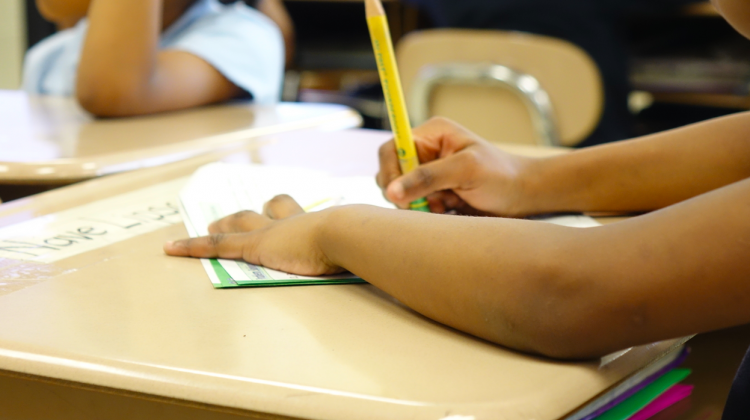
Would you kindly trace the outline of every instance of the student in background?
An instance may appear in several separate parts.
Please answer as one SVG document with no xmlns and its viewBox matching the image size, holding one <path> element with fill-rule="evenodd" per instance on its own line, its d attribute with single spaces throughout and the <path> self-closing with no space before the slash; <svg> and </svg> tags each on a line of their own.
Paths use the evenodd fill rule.
<svg viewBox="0 0 750 420">
<path fill-rule="evenodd" d="M 338 207 L 307 214 L 289 196 L 279 196 L 267 204 L 263 215 L 244 211 L 211 224 L 213 236 L 166 243 L 165 250 L 170 255 L 238 259 L 305 276 L 351 271 L 427 317 L 501 345 L 558 358 L 581 358 L 599 356 L 634 345 L 750 323 L 750 113 L 741 113 L 637 139 L 589 148 L 541 160 L 507 154 L 454 123 L 438 118 L 414 130 L 422 166 L 407 175 L 401 175 L 394 143 L 390 142 L 381 147 L 378 182 L 389 199 L 404 209 L 410 201 L 427 196 L 433 211 L 492 216 L 518 216 L 559 212 L 614 212 L 655 211 L 614 224 L 586 229 L 497 217 L 470 217 L 384 209 L 363 205 Z M 739 370 L 724 413 L 724 420 L 750 419 L 750 352 Z M 750 3 L 745 0 L 714 0 L 715 5 L 736 29 L 750 38 Z"/>
<path fill-rule="evenodd" d="M 630 138 L 634 133 L 634 120 L 628 108 L 628 96 L 631 90 L 628 74 L 628 59 L 626 19 L 631 16 L 671 11 L 676 12 L 681 7 L 701 0 L 478 0 L 406 0 L 428 13 L 439 27 L 520 31 L 563 39 L 577 45 L 587 52 L 596 63 L 603 78 L 605 98 L 604 112 L 597 128 L 580 146 L 586 146 Z"/>
<path fill-rule="evenodd" d="M 213 0 L 37 0 L 37 6 L 44 17 L 68 29 L 58 32 L 33 47 L 25 59 L 23 87 L 28 93 L 48 95 L 75 95 L 82 106 L 95 115 L 108 117 L 138 115 L 193 107 L 249 95 L 258 103 L 272 103 L 279 100 L 284 66 L 284 38 L 291 43 L 292 27 L 279 0 L 261 0 L 259 7 L 272 15 L 282 25 L 283 35 L 275 22 L 257 10 L 240 2 L 225 5 Z"/>
</svg>

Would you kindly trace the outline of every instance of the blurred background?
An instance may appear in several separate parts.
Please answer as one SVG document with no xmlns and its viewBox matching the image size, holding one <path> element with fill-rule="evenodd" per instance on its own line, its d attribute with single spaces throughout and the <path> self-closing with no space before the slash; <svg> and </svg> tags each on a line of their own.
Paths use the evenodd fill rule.
<svg viewBox="0 0 750 420">
<path fill-rule="evenodd" d="M 0 89 L 19 89 L 21 81 L 21 69 L 23 56 L 30 41 L 28 37 L 28 32 L 29 24 L 27 21 L 26 4 L 26 0 L 3 0 L 0 4 Z"/>
<path fill-rule="evenodd" d="M 628 78 L 628 110 L 632 116 L 632 131 L 634 135 L 645 134 L 750 108 L 750 42 L 733 31 L 707 2 L 684 0 L 666 8 L 624 16 L 617 24 L 623 26 Z M 283 100 L 288 101 L 342 103 L 357 109 L 365 118 L 367 128 L 387 128 L 383 102 L 364 18 L 362 0 L 286 0 L 285 4 L 295 25 L 297 46 L 294 59 L 287 69 Z M 19 89 L 21 81 L 21 69 L 25 51 L 40 40 L 56 31 L 55 26 L 41 18 L 32 0 L 1 0 L 0 5 L 0 89 Z M 407 1 L 385 1 L 395 43 L 411 32 L 436 27 L 435 16 L 417 0 Z"/>
</svg>

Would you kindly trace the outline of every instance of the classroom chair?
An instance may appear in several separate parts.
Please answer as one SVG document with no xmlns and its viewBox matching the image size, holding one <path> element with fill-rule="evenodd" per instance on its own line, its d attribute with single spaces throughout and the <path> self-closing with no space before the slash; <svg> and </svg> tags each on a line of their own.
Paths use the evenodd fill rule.
<svg viewBox="0 0 750 420">
<path fill-rule="evenodd" d="M 397 57 L 407 102 L 413 125 L 421 124 L 435 114 L 453 119 L 492 141 L 507 143 L 538 144 L 553 146 L 573 146 L 585 139 L 597 125 L 603 108 L 603 91 L 601 77 L 595 64 L 583 50 L 568 42 L 554 38 L 517 32 L 449 29 L 438 29 L 414 32 L 403 38 L 397 47 Z"/>
</svg>

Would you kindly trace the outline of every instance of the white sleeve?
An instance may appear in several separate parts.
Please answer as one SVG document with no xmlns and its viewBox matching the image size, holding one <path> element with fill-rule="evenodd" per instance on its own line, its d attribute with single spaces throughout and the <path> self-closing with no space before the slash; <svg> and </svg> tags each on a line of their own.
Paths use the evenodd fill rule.
<svg viewBox="0 0 750 420">
<path fill-rule="evenodd" d="M 230 81 L 251 94 L 257 103 L 265 104 L 279 102 L 281 93 L 284 65 L 284 47 L 282 35 L 275 23 L 259 12 L 240 3 L 227 7 L 220 13 L 207 16 L 196 22 L 168 48 L 187 51 L 203 59 L 212 65 Z"/>
</svg>

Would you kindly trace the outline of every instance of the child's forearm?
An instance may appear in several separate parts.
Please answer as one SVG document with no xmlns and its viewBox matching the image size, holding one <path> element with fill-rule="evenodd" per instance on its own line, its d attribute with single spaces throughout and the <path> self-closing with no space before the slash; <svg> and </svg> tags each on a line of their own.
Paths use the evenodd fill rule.
<svg viewBox="0 0 750 420">
<path fill-rule="evenodd" d="M 625 142 L 613 143 L 541 160 L 529 169 L 527 189 L 523 202 L 533 213 L 561 211 L 607 211 L 622 212 L 651 210 L 667 206 L 734 182 L 750 177 L 750 113 L 742 113 L 689 126 Z"/>
<path fill-rule="evenodd" d="M 507 346 L 528 351 L 550 354 L 555 352 L 544 346 L 540 337 L 553 326 L 548 323 L 563 320 L 549 318 L 549 297 L 553 294 L 559 274 L 574 255 L 568 255 L 567 249 L 558 245 L 575 240 L 579 230 L 544 223 L 507 219 L 452 216 L 388 210 L 365 206 L 351 206 L 333 210 L 321 230 L 319 245 L 331 261 L 349 270 L 393 296 L 421 314 L 458 329 Z"/>
<path fill-rule="evenodd" d="M 241 89 L 228 80 L 208 62 L 186 51 L 174 50 L 158 51 L 159 37 L 163 26 L 167 26 L 181 15 L 192 2 L 186 0 L 171 2 L 166 10 L 168 16 L 162 16 L 163 0 L 94 0 L 89 11 L 89 28 L 84 45 L 77 76 L 76 95 L 81 105 L 91 113 L 101 116 L 124 116 L 145 114 L 192 107 L 230 99 L 241 93 Z"/>
<path fill-rule="evenodd" d="M 396 212 L 359 205 L 332 210 L 320 229 L 318 245 L 333 263 L 348 269 L 428 317 L 499 344 L 556 357 L 590 357 L 634 345 L 750 322 L 750 296 L 746 281 L 750 266 L 747 256 L 750 226 L 747 222 L 750 181 L 743 181 L 670 208 L 616 224 L 584 230 L 522 220 L 434 215 L 404 211 Z"/>
<path fill-rule="evenodd" d="M 144 96 L 153 80 L 156 63 L 158 42 L 161 26 L 162 0 L 93 0 L 89 12 L 89 26 L 78 71 L 77 96 L 84 106 L 88 103 L 104 104 L 128 106 L 131 98 Z"/>
</svg>

